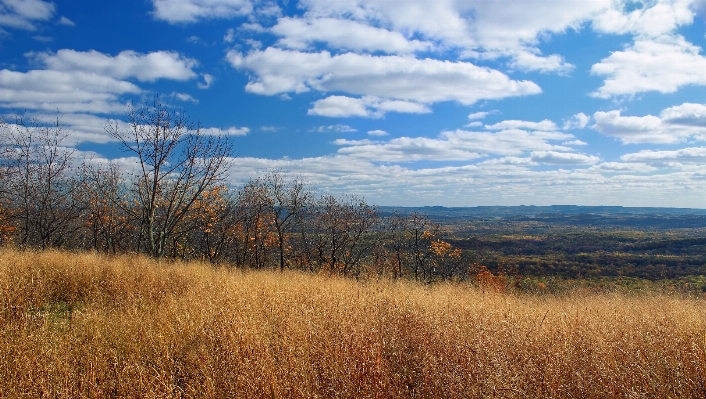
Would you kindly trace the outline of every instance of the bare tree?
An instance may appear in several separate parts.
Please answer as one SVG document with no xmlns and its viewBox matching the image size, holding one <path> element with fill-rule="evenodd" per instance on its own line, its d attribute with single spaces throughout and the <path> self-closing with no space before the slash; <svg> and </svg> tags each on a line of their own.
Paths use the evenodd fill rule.
<svg viewBox="0 0 706 399">
<path fill-rule="evenodd" d="M 263 180 L 270 201 L 268 205 L 268 210 L 271 214 L 273 223 L 277 234 L 279 258 L 279 266 L 280 270 L 284 270 L 286 263 L 285 255 L 287 251 L 287 245 L 288 237 L 291 233 L 290 228 L 301 214 L 309 207 L 312 200 L 312 194 L 305 187 L 304 183 L 298 179 L 287 181 L 279 172 L 271 171 Z"/>
<path fill-rule="evenodd" d="M 140 242 L 144 238 L 153 257 L 162 257 L 179 224 L 206 190 L 221 182 L 230 165 L 229 161 L 233 146 L 225 136 L 212 136 L 204 134 L 199 125 L 195 125 L 186 117 L 185 113 L 171 110 L 156 97 L 151 103 L 144 102 L 138 107 L 130 107 L 127 114 L 127 128 L 123 128 L 116 122 L 109 123 L 105 130 L 122 145 L 123 149 L 137 158 L 137 164 L 132 191 L 135 201 L 139 204 L 140 220 Z"/>
<path fill-rule="evenodd" d="M 74 150 L 62 145 L 68 135 L 58 118 L 50 124 L 45 124 L 35 120 L 26 121 L 24 115 L 16 115 L 12 123 L 3 123 L 0 134 L 3 147 L 1 152 L 2 160 L 2 168 L 5 174 L 3 193 L 9 208 L 9 217 L 18 228 L 20 246 L 45 248 L 52 247 L 60 247 L 70 240 L 79 227 L 80 204 L 77 200 L 77 191 L 78 185 L 73 172 Z"/>
<path fill-rule="evenodd" d="M 322 264 L 328 266 L 331 271 L 340 272 L 345 276 L 351 274 L 358 275 L 361 261 L 371 250 L 373 241 L 367 235 L 371 233 L 378 220 L 378 212 L 377 208 L 368 204 L 364 200 L 353 197 L 345 197 L 340 199 L 332 195 L 323 195 L 315 207 L 315 216 L 318 234 L 318 240 L 315 246 L 319 258 Z"/>
</svg>

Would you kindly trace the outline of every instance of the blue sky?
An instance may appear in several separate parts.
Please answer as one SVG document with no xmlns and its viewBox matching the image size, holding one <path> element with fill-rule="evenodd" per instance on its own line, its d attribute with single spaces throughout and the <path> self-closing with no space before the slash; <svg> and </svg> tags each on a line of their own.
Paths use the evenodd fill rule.
<svg viewBox="0 0 706 399">
<path fill-rule="evenodd" d="M 128 105 L 159 94 L 164 102 L 189 114 L 205 128 L 232 136 L 237 157 L 229 179 L 234 186 L 274 168 L 293 176 L 300 176 L 321 192 L 358 194 L 379 205 L 549 205 L 553 204 L 706 207 L 706 0 L 638 1 L 488 0 L 119 0 L 0 0 L 0 114 L 19 112 L 47 121 L 58 114 L 71 135 L 64 144 L 78 148 L 77 155 L 95 160 L 109 159 L 128 168 L 133 162 L 104 131 L 105 121 L 123 118 Z"/>
</svg>

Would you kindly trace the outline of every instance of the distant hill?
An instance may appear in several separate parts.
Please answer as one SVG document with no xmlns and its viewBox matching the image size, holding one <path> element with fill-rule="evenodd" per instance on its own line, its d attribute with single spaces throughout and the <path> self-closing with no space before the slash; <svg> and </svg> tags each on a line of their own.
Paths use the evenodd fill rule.
<svg viewBox="0 0 706 399">
<path fill-rule="evenodd" d="M 396 211 L 402 214 L 408 214 L 414 212 L 423 213 L 434 219 L 483 218 L 526 216 L 571 215 L 582 215 L 586 214 L 603 215 L 648 215 L 671 216 L 684 216 L 691 215 L 706 216 L 706 209 L 688 208 L 637 207 L 605 206 L 551 205 L 553 206 L 494 206 L 460 207 L 427 206 L 423 207 L 404 207 L 384 206 L 379 208 L 383 213 L 388 214 Z"/>
</svg>

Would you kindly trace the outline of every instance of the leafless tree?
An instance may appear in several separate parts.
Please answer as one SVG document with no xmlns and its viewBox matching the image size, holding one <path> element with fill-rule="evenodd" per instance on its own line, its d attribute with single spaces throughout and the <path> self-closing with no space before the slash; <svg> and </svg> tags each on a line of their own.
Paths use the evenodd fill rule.
<svg viewBox="0 0 706 399">
<path fill-rule="evenodd" d="M 310 207 L 313 198 L 311 193 L 306 189 L 304 184 L 300 179 L 286 180 L 282 174 L 272 170 L 263 180 L 269 198 L 268 209 L 271 214 L 273 223 L 277 234 L 279 258 L 279 269 L 283 271 L 286 265 L 287 239 L 292 231 L 291 227 L 300 215 Z"/>
<path fill-rule="evenodd" d="M 332 195 L 323 195 L 315 206 L 316 212 L 315 216 L 318 234 L 318 240 L 315 246 L 320 262 L 332 271 L 341 273 L 345 276 L 350 275 L 357 275 L 360 271 L 359 267 L 363 259 L 370 251 L 373 242 L 368 236 L 378 221 L 378 212 L 377 208 L 368 204 L 364 200 L 353 197 L 338 198 Z"/>
<path fill-rule="evenodd" d="M 140 240 L 145 239 L 150 253 L 155 257 L 162 257 L 179 224 L 206 190 L 221 182 L 230 165 L 229 161 L 233 144 L 224 136 L 205 135 L 201 128 L 190 121 L 184 112 L 173 110 L 156 98 L 150 103 L 144 102 L 136 107 L 130 106 L 127 115 L 127 128 L 123 128 L 116 121 L 106 125 L 106 131 L 122 145 L 123 149 L 137 159 L 136 171 L 133 175 L 132 193 L 140 211 Z"/>
<path fill-rule="evenodd" d="M 74 150 L 62 145 L 68 134 L 64 129 L 59 118 L 49 124 L 34 120 L 28 120 L 22 115 L 15 115 L 13 123 L 3 123 L 0 133 L 2 145 L 2 168 L 5 175 L 2 193 L 9 206 L 10 218 L 18 228 L 20 246 L 45 248 L 62 246 L 72 239 L 79 227 L 80 203 L 77 199 L 77 183 L 74 172 Z"/>
</svg>

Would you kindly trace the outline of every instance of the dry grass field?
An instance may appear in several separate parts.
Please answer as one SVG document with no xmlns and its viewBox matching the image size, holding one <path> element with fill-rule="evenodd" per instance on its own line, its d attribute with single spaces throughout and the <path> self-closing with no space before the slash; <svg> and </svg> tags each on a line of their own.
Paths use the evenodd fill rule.
<svg viewBox="0 0 706 399">
<path fill-rule="evenodd" d="M 290 272 L 241 271 L 200 264 L 159 263 L 140 256 L 107 257 L 63 252 L 23 252 L 0 250 L 0 397 L 5 398 L 329 398 L 403 398 L 414 397 L 483 398 L 706 397 L 706 303 L 702 300 L 662 294 L 627 295 L 591 294 L 529 296 L 495 293 L 460 284 L 419 285 L 407 282 L 352 280 Z"/>
</svg>

